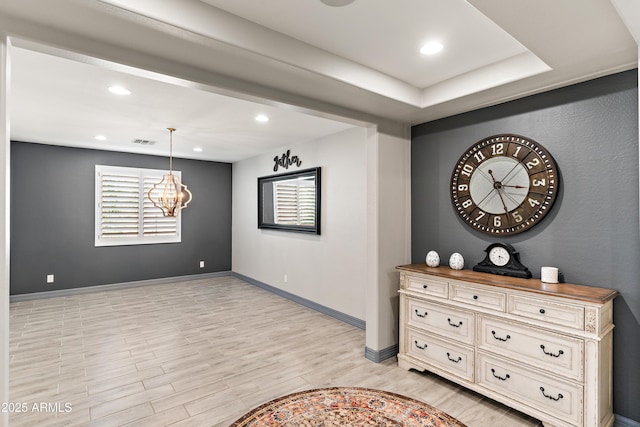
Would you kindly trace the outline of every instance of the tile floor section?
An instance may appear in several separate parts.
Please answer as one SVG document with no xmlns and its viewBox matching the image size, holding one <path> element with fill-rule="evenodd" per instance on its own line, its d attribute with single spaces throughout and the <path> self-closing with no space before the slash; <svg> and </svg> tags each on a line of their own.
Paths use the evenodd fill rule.
<svg viewBox="0 0 640 427">
<path fill-rule="evenodd" d="M 433 375 L 398 369 L 394 358 L 378 364 L 364 358 L 365 335 L 363 331 L 251 285 L 231 276 L 16 302 L 10 304 L 10 394 L 12 402 L 27 411 L 10 413 L 10 426 L 21 426 L 226 426 L 254 407 L 282 395 L 311 388 L 338 386 L 355 386 L 381 389 L 419 399 L 448 413 L 471 427 L 538 426 L 538 421 Z"/>
</svg>

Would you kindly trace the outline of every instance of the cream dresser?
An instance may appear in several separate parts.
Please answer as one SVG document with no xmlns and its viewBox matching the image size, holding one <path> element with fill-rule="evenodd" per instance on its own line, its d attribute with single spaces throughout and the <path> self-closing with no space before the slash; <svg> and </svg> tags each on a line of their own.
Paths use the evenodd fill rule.
<svg viewBox="0 0 640 427">
<path fill-rule="evenodd" d="M 444 266 L 431 268 L 421 263 L 397 267 L 400 272 L 400 337 L 398 363 L 404 369 L 428 370 L 543 421 L 545 426 L 611 426 L 614 420 L 612 409 L 612 360 L 613 300 L 618 293 L 614 290 L 570 284 L 545 284 L 535 279 L 521 279 L 463 270 L 456 271 Z"/>
</svg>

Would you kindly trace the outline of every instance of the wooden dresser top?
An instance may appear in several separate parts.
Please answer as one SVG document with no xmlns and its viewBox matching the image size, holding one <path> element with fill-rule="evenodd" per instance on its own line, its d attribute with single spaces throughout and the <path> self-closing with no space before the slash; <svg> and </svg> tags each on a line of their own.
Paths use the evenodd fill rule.
<svg viewBox="0 0 640 427">
<path fill-rule="evenodd" d="M 610 289 L 565 283 L 551 284 L 542 282 L 538 279 L 526 279 L 497 275 L 469 270 L 453 270 L 445 266 L 429 267 L 425 264 L 411 264 L 396 267 L 397 270 L 414 273 L 419 273 L 483 285 L 487 285 L 501 288 L 532 292 L 544 295 L 549 295 L 573 299 L 596 304 L 603 304 L 617 296 L 618 291 Z"/>
</svg>

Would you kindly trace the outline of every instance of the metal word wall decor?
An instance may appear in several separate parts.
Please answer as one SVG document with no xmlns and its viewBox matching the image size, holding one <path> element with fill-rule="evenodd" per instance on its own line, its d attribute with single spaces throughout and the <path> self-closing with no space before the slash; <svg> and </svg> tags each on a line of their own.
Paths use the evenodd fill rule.
<svg viewBox="0 0 640 427">
<path fill-rule="evenodd" d="M 272 171 L 277 172 L 280 167 L 287 169 L 292 165 L 296 165 L 297 167 L 301 167 L 302 161 L 296 155 L 292 156 L 290 154 L 290 150 L 287 150 L 286 153 L 283 153 L 282 156 L 275 156 L 273 160 L 274 160 L 274 167 Z"/>
</svg>

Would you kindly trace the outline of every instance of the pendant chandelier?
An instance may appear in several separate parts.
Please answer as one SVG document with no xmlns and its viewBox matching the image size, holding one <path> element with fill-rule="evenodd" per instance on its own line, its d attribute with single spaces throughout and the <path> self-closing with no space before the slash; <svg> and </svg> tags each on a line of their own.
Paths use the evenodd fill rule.
<svg viewBox="0 0 640 427">
<path fill-rule="evenodd" d="M 179 177 L 173 174 L 172 163 L 172 135 L 176 128 L 167 128 L 170 132 L 170 154 L 169 175 L 163 175 L 162 181 L 154 185 L 148 193 L 148 197 L 154 206 L 161 209 L 165 217 L 177 217 L 182 209 L 186 208 L 192 199 L 192 195 L 186 185 L 182 184 Z"/>
</svg>

